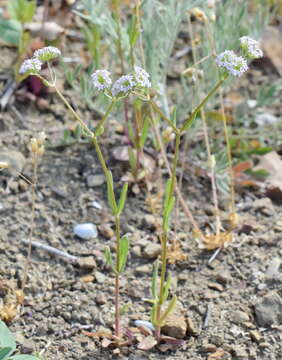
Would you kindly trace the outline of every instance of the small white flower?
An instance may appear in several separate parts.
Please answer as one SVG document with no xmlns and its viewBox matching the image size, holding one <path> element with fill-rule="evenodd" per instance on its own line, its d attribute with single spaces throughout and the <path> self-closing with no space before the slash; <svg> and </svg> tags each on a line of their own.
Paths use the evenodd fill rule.
<svg viewBox="0 0 282 360">
<path fill-rule="evenodd" d="M 35 51 L 34 56 L 36 58 L 43 62 L 52 60 L 61 55 L 61 51 L 57 48 L 52 46 L 48 46 L 43 48 L 42 48 Z"/>
<path fill-rule="evenodd" d="M 240 38 L 240 45 L 244 52 L 244 54 L 247 58 L 252 59 L 261 58 L 263 55 L 263 51 L 260 49 L 259 44 L 257 41 L 247 36 L 244 36 Z"/>
<path fill-rule="evenodd" d="M 135 73 L 135 78 L 137 85 L 138 86 L 142 87 L 149 88 L 151 87 L 151 83 L 149 79 L 150 76 L 145 70 L 138 66 L 136 66 L 134 67 Z"/>
<path fill-rule="evenodd" d="M 92 84 L 96 90 L 101 91 L 111 88 L 112 82 L 110 75 L 111 75 L 109 71 L 105 70 L 97 70 L 91 75 L 92 83 Z"/>
<path fill-rule="evenodd" d="M 133 76 L 133 75 L 128 74 L 130 75 L 125 75 L 121 77 L 113 84 L 112 91 L 112 95 L 115 97 L 121 94 L 126 93 L 129 91 L 133 90 L 136 85 L 136 82 Z"/>
<path fill-rule="evenodd" d="M 218 66 L 223 68 L 230 74 L 234 76 L 240 76 L 249 69 L 248 68 L 247 62 L 243 57 L 239 56 L 236 55 L 233 51 L 227 50 L 217 56 L 216 61 L 216 62 Z"/>
<path fill-rule="evenodd" d="M 40 72 L 42 64 L 40 60 L 36 58 L 31 58 L 33 59 L 28 59 L 23 62 L 19 70 L 19 73 L 22 74 L 37 74 Z"/>
</svg>

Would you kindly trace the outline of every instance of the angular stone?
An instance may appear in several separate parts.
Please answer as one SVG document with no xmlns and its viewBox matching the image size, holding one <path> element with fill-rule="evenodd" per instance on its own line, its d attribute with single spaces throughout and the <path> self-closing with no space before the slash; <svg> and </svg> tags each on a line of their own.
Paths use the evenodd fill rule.
<svg viewBox="0 0 282 360">
<path fill-rule="evenodd" d="M 153 259 L 158 257 L 161 253 L 161 246 L 160 244 L 152 243 L 146 246 L 144 250 L 144 256 L 147 258 Z"/>
<path fill-rule="evenodd" d="M 187 324 L 184 316 L 183 315 L 175 314 L 177 315 L 172 314 L 166 319 L 165 324 L 162 328 L 162 332 L 167 335 L 178 339 L 182 339 L 185 337 L 187 329 Z"/>
<path fill-rule="evenodd" d="M 259 326 L 265 327 L 269 327 L 273 324 L 278 324 L 282 322 L 282 300 L 280 296 L 276 292 L 272 292 L 263 297 L 262 301 L 254 305 L 255 310 L 255 314 L 256 320 Z"/>
</svg>

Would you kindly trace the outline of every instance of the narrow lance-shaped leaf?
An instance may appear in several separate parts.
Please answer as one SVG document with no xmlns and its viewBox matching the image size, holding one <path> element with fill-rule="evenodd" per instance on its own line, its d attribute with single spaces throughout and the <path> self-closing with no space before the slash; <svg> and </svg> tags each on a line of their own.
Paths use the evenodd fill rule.
<svg viewBox="0 0 282 360">
<path fill-rule="evenodd" d="M 168 276 L 168 278 L 163 289 L 162 301 L 164 302 L 166 301 L 168 297 L 169 291 L 171 284 L 171 273 L 169 273 Z"/>
<path fill-rule="evenodd" d="M 178 297 L 174 296 L 169 303 L 169 304 L 167 308 L 161 317 L 158 324 L 159 326 L 163 326 L 167 317 L 173 312 L 176 305 L 177 298 Z"/>
<path fill-rule="evenodd" d="M 111 252 L 109 247 L 106 247 L 105 250 L 104 254 L 105 258 L 106 265 L 111 266 L 112 270 L 113 268 L 114 270 L 113 263 Z"/>
<path fill-rule="evenodd" d="M 165 233 L 167 233 L 169 229 L 169 224 L 170 216 L 174 206 L 175 201 L 175 197 L 171 198 L 166 208 L 166 210 L 163 215 L 163 229 Z"/>
<path fill-rule="evenodd" d="M 153 298 L 156 299 L 158 298 L 157 291 L 157 281 L 159 266 L 159 261 L 157 260 L 154 265 L 152 280 L 151 286 L 151 290 Z"/>
<path fill-rule="evenodd" d="M 110 206 L 113 213 L 113 214 L 117 214 L 118 209 L 117 206 L 116 202 L 115 197 L 113 186 L 113 180 L 111 171 L 108 170 L 106 174 L 107 186 L 108 201 Z"/>
<path fill-rule="evenodd" d="M 137 23 L 137 19 L 136 16 L 133 16 L 133 17 L 128 30 L 130 44 L 133 48 L 138 38 L 139 34 Z"/>
<path fill-rule="evenodd" d="M 118 205 L 118 211 L 117 215 L 120 215 L 122 212 L 124 208 L 127 195 L 128 185 L 126 182 L 123 186 L 120 197 Z"/>
<path fill-rule="evenodd" d="M 3 347 L 5 348 L 1 348 L 0 351 L 0 360 L 6 360 L 8 359 L 8 355 L 12 352 L 12 348 L 10 347 Z"/>
<path fill-rule="evenodd" d="M 175 105 L 172 110 L 171 118 L 174 125 L 176 125 L 177 119 L 177 109 Z"/>
<path fill-rule="evenodd" d="M 201 110 L 197 108 L 196 110 L 198 111 L 194 111 L 191 115 L 185 122 L 181 130 L 181 132 L 183 132 L 187 130 L 191 127 L 194 121 L 195 120 L 199 110 Z"/>
<path fill-rule="evenodd" d="M 123 272 L 124 269 L 126 264 L 129 248 L 129 241 L 127 237 L 125 236 L 123 236 L 120 240 L 120 260 L 118 272 L 120 273 Z"/>
<path fill-rule="evenodd" d="M 140 144 L 141 148 L 143 148 L 145 144 L 148 134 L 149 128 L 150 128 L 150 124 L 148 118 L 146 117 L 144 121 L 142 130 L 140 140 Z"/>
<path fill-rule="evenodd" d="M 157 305 L 155 302 L 152 306 L 151 313 L 151 321 L 153 325 L 156 325 L 157 309 Z"/>
<path fill-rule="evenodd" d="M 129 161 L 132 172 L 135 172 L 136 171 L 137 163 L 137 158 L 132 148 L 130 147 L 128 147 L 128 149 Z"/>
<path fill-rule="evenodd" d="M 165 193 L 164 206 L 164 214 L 167 210 L 167 209 L 169 202 L 170 198 L 169 197 L 171 192 L 172 180 L 173 179 L 168 179 L 166 185 Z"/>
</svg>

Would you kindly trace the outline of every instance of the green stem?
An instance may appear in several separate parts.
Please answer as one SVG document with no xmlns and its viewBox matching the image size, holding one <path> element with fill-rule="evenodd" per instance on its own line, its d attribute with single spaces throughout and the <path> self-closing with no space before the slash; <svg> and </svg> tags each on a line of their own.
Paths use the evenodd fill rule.
<svg viewBox="0 0 282 360">
<path fill-rule="evenodd" d="M 159 322 L 161 317 L 161 311 L 163 303 L 163 299 L 165 282 L 166 269 L 167 259 L 167 233 L 162 234 L 162 246 L 161 263 L 162 261 L 161 270 L 161 277 L 160 286 L 159 299 L 157 304 L 156 315 L 156 323 L 157 323 L 155 331 L 155 336 L 158 342 L 160 340 L 161 326 Z"/>
<path fill-rule="evenodd" d="M 225 74 L 222 79 L 220 79 L 214 87 L 206 96 L 200 103 L 193 111 L 189 118 L 184 122 L 184 124 L 180 130 L 181 133 L 185 131 L 189 125 L 191 121 L 191 119 L 193 119 L 203 106 L 209 99 L 218 89 L 228 77 L 228 74 Z"/>
<path fill-rule="evenodd" d="M 120 285 L 119 281 L 120 257 L 120 218 L 118 215 L 115 217 L 116 231 L 116 252 L 117 256 L 116 261 L 115 285 L 115 334 L 117 338 L 120 338 L 121 333 L 120 318 L 120 303 L 119 299 Z"/>
<path fill-rule="evenodd" d="M 178 129 L 171 120 L 167 117 L 165 115 L 162 111 L 154 101 L 150 99 L 149 102 L 152 106 L 155 111 L 172 127 L 175 133 L 175 134 L 179 133 L 179 131 Z"/>
<path fill-rule="evenodd" d="M 114 100 L 112 100 L 106 111 L 106 112 L 96 128 L 94 132 L 96 136 L 99 136 L 99 131 L 104 125 L 104 124 L 113 108 L 113 105 L 114 107 L 116 101 Z"/>
<path fill-rule="evenodd" d="M 160 290 L 156 313 L 156 317 L 157 323 L 155 335 L 157 340 L 161 339 L 160 338 L 160 334 L 161 326 L 160 322 L 161 316 L 161 310 L 164 300 L 164 290 L 166 273 L 167 259 L 167 248 L 168 236 L 167 232 L 164 232 L 162 238 L 162 250 L 161 259 L 162 263 L 161 270 L 161 275 Z M 171 177 L 172 181 L 168 197 L 170 200 L 173 196 L 177 182 L 176 172 L 177 168 L 178 160 L 179 156 L 180 140 L 181 134 L 178 132 L 176 133 L 175 148 L 172 171 Z"/>
<path fill-rule="evenodd" d="M 86 124 L 83 121 L 77 113 L 72 107 L 64 96 L 58 89 L 55 84 L 53 85 L 52 85 L 60 98 L 68 109 L 86 132 L 86 133 L 92 137 L 93 137 L 93 134 Z M 42 80 L 46 81 L 45 79 Z"/>
<path fill-rule="evenodd" d="M 107 177 L 108 169 L 103 155 L 98 142 L 96 134 L 98 131 L 104 124 L 115 103 L 114 99 L 110 104 L 105 114 L 99 124 L 94 134 L 91 131 L 76 112 L 69 103 L 63 95 L 57 88 L 55 84 L 53 85 L 49 84 L 54 87 L 58 95 L 63 102 L 70 111 L 75 118 L 91 137 L 100 163 L 102 167 L 105 177 Z M 115 278 L 115 335 L 119 338 L 121 333 L 120 324 L 120 314 L 119 291 L 120 287 L 119 280 L 120 255 L 120 219 L 118 215 L 115 216 L 116 230 L 116 246 L 117 256 Z M 42 81 L 46 81 L 43 77 Z"/>
</svg>

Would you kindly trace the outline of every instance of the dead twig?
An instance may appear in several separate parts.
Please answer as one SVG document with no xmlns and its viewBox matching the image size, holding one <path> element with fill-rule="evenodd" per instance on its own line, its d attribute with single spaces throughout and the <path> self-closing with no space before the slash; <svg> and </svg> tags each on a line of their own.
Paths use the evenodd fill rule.
<svg viewBox="0 0 282 360">
<path fill-rule="evenodd" d="M 38 242 L 32 241 L 31 244 L 34 247 L 48 252 L 56 256 L 62 257 L 68 261 L 75 264 L 79 262 L 79 258 L 75 256 L 69 254 L 64 251 L 60 250 L 48 245 L 42 244 Z M 22 242 L 26 245 L 30 244 L 29 243 L 29 240 L 23 239 Z"/>
</svg>

